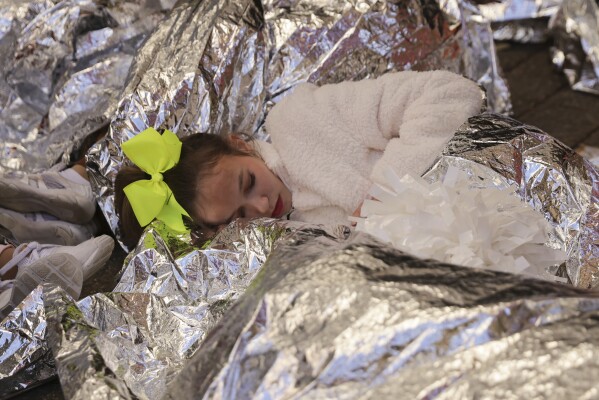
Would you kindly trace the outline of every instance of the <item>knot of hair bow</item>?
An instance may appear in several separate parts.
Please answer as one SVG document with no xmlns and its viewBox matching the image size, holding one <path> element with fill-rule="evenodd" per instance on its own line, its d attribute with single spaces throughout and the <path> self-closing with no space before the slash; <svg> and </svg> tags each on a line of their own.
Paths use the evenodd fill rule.
<svg viewBox="0 0 599 400">
<path fill-rule="evenodd" d="M 179 205 L 170 189 L 163 179 L 163 173 L 176 165 L 179 161 L 182 143 L 173 132 L 166 130 L 162 135 L 153 128 L 148 128 L 122 144 L 122 150 L 129 159 L 142 170 L 152 177 L 148 180 L 139 180 L 128 185 L 124 188 L 124 192 L 128 199 L 139 223 L 143 228 L 155 219 L 162 221 L 171 229 L 178 232 L 187 231 L 182 216 L 189 216 L 187 212 Z"/>
<path fill-rule="evenodd" d="M 151 180 L 157 182 L 161 182 L 163 181 L 163 177 L 162 173 L 158 172 L 157 173 L 153 173 L 151 177 Z"/>
</svg>

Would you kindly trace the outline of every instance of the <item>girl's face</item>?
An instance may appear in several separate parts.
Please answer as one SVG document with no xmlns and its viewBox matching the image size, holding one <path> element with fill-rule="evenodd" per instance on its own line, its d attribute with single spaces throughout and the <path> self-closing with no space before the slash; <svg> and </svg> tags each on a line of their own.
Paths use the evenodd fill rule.
<svg viewBox="0 0 599 400">
<path fill-rule="evenodd" d="M 291 211 L 291 192 L 283 183 L 266 165 L 260 158 L 249 156 L 223 156 L 216 164 L 212 173 L 203 179 L 199 186 L 199 194 L 195 213 L 208 228 L 217 229 L 222 225 L 226 225 L 236 218 L 245 218 L 268 217 L 279 218 Z"/>
</svg>

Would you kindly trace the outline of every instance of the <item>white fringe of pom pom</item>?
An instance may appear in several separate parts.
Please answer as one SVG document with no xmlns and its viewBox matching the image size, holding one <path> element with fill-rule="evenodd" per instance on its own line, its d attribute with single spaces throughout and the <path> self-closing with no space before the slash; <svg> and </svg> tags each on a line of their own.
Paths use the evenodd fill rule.
<svg viewBox="0 0 599 400">
<path fill-rule="evenodd" d="M 564 251 L 552 249 L 544 244 L 548 242 L 548 235 L 552 228 L 542 215 L 520 200 L 513 189 L 483 188 L 472 188 L 467 173 L 450 166 L 442 182 L 430 184 L 421 178 L 407 175 L 400 179 L 392 170 L 387 170 L 385 186 L 374 185 L 369 194 L 377 200 L 365 200 L 361 209 L 361 218 L 349 217 L 357 224 L 355 229 L 371 234 L 405 252 L 421 257 L 464 266 L 489 269 L 519 274 L 525 274 L 551 280 L 563 280 L 545 273 L 545 267 L 561 264 L 567 257 Z"/>
</svg>

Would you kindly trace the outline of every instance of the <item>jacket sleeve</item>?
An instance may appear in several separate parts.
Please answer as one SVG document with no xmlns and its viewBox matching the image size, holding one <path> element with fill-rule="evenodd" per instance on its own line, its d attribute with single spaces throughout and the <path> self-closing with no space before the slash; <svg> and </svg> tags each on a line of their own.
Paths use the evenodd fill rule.
<svg viewBox="0 0 599 400">
<path fill-rule="evenodd" d="M 375 97 L 378 101 L 362 109 L 373 115 L 363 117 L 378 125 L 378 132 L 373 130 L 364 130 L 363 142 L 365 146 L 383 151 L 383 155 L 375 164 L 370 176 L 370 181 L 379 182 L 385 169 L 392 167 L 400 177 L 407 173 L 422 175 L 441 153 L 446 144 L 456 131 L 468 118 L 481 112 L 483 105 L 483 92 L 475 82 L 456 74 L 445 71 L 430 71 L 428 72 L 403 72 L 384 75 L 374 82 Z M 368 101 L 360 95 L 359 101 Z M 356 101 L 356 108 L 361 109 L 360 105 Z"/>
</svg>

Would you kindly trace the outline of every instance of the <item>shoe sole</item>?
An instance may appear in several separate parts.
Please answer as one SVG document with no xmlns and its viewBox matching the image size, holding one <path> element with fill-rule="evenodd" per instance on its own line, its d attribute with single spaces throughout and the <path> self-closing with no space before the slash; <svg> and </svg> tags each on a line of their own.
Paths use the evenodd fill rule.
<svg viewBox="0 0 599 400">
<path fill-rule="evenodd" d="M 45 212 L 55 216 L 61 220 L 74 223 L 85 223 L 91 220 L 95 212 L 95 207 L 87 209 L 81 206 L 90 200 L 84 196 L 80 195 L 76 192 L 72 192 L 73 196 L 66 201 L 64 194 L 65 189 L 41 189 L 32 187 L 22 182 L 11 179 L 0 179 L 0 205 L 13 210 L 21 212 Z"/>
<path fill-rule="evenodd" d="M 87 261 L 82 265 L 83 279 L 85 281 L 97 273 L 104 266 L 111 256 L 114 248 L 114 240 L 109 236 L 103 235 L 92 239 L 97 248 L 89 257 Z"/>
<path fill-rule="evenodd" d="M 73 255 L 62 253 L 57 253 L 36 261 L 22 270 L 19 271 L 10 295 L 10 300 L 6 302 L 7 295 L 2 296 L 5 304 L 0 304 L 0 320 L 2 320 L 17 306 L 42 282 L 52 282 L 62 287 L 69 295 L 75 299 L 79 297 L 81 291 L 83 280 L 83 276 L 80 262 Z"/>
<path fill-rule="evenodd" d="M 91 238 L 91 234 L 81 231 L 76 231 L 77 227 L 61 226 L 67 224 L 62 221 L 32 221 L 28 220 L 23 216 L 11 215 L 14 213 L 9 210 L 0 211 L 0 225 L 8 229 L 16 240 L 22 243 L 25 242 L 36 241 L 41 243 L 71 246 L 79 244 Z"/>
</svg>

